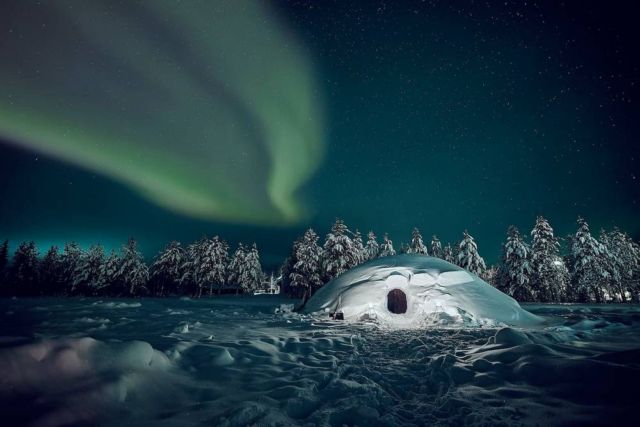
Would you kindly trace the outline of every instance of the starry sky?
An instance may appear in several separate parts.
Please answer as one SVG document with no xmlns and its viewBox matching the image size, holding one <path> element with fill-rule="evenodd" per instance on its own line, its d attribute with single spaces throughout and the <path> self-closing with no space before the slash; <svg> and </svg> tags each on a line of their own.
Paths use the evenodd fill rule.
<svg viewBox="0 0 640 427">
<path fill-rule="evenodd" d="M 640 164 L 639 60 L 636 43 L 640 38 L 633 2 L 535 1 L 401 1 L 147 2 L 15 2 L 0 4 L 0 219 L 0 238 L 36 240 L 41 249 L 70 240 L 116 247 L 129 236 L 136 236 L 149 259 L 169 239 L 188 241 L 217 233 L 233 243 L 257 241 L 266 265 L 276 265 L 287 255 L 292 240 L 310 225 L 324 236 L 335 217 L 342 217 L 353 230 L 389 232 L 396 245 L 410 240 L 411 227 L 418 226 L 426 237 L 436 232 L 443 241 L 457 241 L 465 228 L 476 238 L 482 256 L 495 263 L 509 223 L 529 232 L 537 215 L 544 214 L 560 236 L 573 232 L 577 215 L 585 216 L 593 228 L 619 226 L 639 238 Z"/>
</svg>

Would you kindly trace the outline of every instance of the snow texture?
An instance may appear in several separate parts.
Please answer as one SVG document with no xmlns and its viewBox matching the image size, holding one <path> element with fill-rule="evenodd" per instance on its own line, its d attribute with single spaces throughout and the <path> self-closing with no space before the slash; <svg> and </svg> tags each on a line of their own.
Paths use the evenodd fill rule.
<svg viewBox="0 0 640 427">
<path fill-rule="evenodd" d="M 374 320 L 381 324 L 392 327 L 409 328 L 433 325 L 461 325 L 477 326 L 496 325 L 527 326 L 541 323 L 542 319 L 522 309 L 516 301 L 465 270 L 438 258 L 421 255 L 400 255 L 377 259 L 352 269 L 324 286 L 310 299 L 304 308 L 304 312 L 321 314 L 342 313 L 346 321 Z M 406 295 L 407 311 L 399 315 L 388 310 L 388 294 L 395 289 L 399 289 Z"/>
<path fill-rule="evenodd" d="M 640 381 L 640 307 L 627 304 L 599 305 L 527 305 L 528 309 L 548 319 L 546 324 L 531 327 L 391 329 L 372 323 L 321 321 L 316 317 L 291 312 L 291 300 L 276 296 L 240 297 L 97 300 L 84 298 L 0 299 L 0 409 L 4 426 L 63 426 L 90 425 L 113 426 L 365 426 L 554 426 L 637 425 L 637 385 Z"/>
</svg>

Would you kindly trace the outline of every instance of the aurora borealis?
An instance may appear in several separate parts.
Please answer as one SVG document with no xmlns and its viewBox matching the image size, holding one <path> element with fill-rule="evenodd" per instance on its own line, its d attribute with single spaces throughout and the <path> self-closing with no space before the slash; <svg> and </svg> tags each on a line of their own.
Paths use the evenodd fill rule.
<svg viewBox="0 0 640 427">
<path fill-rule="evenodd" d="M 51 2 L 13 2 L 2 10 L 2 65 L 0 73 L 0 136 L 9 141 L 101 174 L 122 183 L 161 206 L 192 217 L 243 223 L 289 223 L 300 219 L 303 213 L 294 194 L 320 164 L 323 148 L 322 119 L 319 95 L 308 56 L 303 48 L 265 3 L 250 1 L 190 1 L 186 8 L 172 1 L 122 2 L 100 1 L 59 1 Z"/>
<path fill-rule="evenodd" d="M 458 241 L 464 228 L 472 232 L 486 261 L 496 262 L 508 225 L 514 224 L 527 234 L 538 214 L 546 215 L 559 237 L 574 232 L 576 216 L 586 217 L 593 231 L 618 226 L 639 237 L 638 207 L 640 202 L 640 113 L 637 107 L 640 63 L 636 45 L 640 31 L 634 19 L 636 6 L 627 2 L 566 1 L 562 2 L 371 1 L 361 2 L 325 1 L 59 1 L 43 2 L 11 0 L 0 3 L 0 239 L 35 239 L 42 247 L 74 238 L 84 244 L 99 241 L 113 247 L 131 235 L 137 237 L 149 258 L 168 240 L 192 241 L 205 234 L 258 243 L 267 265 L 279 263 L 287 254 L 292 240 L 310 225 L 322 236 L 336 216 L 362 231 L 389 232 L 396 245 L 407 240 L 414 225 L 427 237 L 436 232 L 444 242 Z"/>
</svg>

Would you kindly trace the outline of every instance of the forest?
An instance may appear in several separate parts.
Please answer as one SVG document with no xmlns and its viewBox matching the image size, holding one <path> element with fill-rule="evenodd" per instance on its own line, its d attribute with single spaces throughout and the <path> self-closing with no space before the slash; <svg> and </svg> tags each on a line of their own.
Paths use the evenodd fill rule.
<svg viewBox="0 0 640 427">
<path fill-rule="evenodd" d="M 293 243 L 290 254 L 276 273 L 277 282 L 283 294 L 297 298 L 307 298 L 323 285 L 351 268 L 373 259 L 405 253 L 429 255 L 440 258 L 466 269 L 521 302 L 566 303 L 638 302 L 640 291 L 640 246 L 624 232 L 617 229 L 609 231 L 602 230 L 597 238 L 593 236 L 586 221 L 578 217 L 576 233 L 561 239 L 555 236 L 552 227 L 544 217 L 538 216 L 528 239 L 514 226 L 509 227 L 498 265 L 487 266 L 472 235 L 465 230 L 459 243 L 443 245 L 435 234 L 427 244 L 418 228 L 413 229 L 409 243 L 402 243 L 397 250 L 389 236 L 384 234 L 380 243 L 372 230 L 364 238 L 358 230 L 351 231 L 342 220 L 337 219 L 321 245 L 319 235 L 311 228 Z M 61 250 L 55 245 L 41 255 L 34 241 L 20 243 L 11 258 L 7 239 L 0 246 L 0 295 L 5 296 L 110 296 L 114 297 L 165 296 L 182 296 L 201 297 L 222 294 L 249 294 L 264 289 L 270 281 L 262 268 L 257 246 L 240 243 L 232 253 L 227 242 L 218 236 L 206 237 L 185 246 L 173 240 L 147 264 L 135 239 L 130 239 L 117 251 L 106 252 L 98 243 L 85 249 L 73 242 L 66 243 Z"/>
</svg>

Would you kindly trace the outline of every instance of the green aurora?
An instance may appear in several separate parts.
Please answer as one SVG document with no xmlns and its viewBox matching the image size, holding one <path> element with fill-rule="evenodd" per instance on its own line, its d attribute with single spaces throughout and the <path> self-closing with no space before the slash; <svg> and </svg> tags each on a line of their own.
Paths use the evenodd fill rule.
<svg viewBox="0 0 640 427">
<path fill-rule="evenodd" d="M 254 224 L 291 224 L 306 216 L 296 196 L 296 192 L 321 164 L 324 150 L 321 99 L 314 80 L 313 69 L 305 49 L 262 1 L 190 1 L 187 7 L 170 0 L 142 2 L 80 1 L 16 2 L 0 20 L 0 27 L 7 29 L 0 43 L 0 138 L 102 174 L 127 185 L 151 201 L 178 213 L 201 219 Z"/>
</svg>

